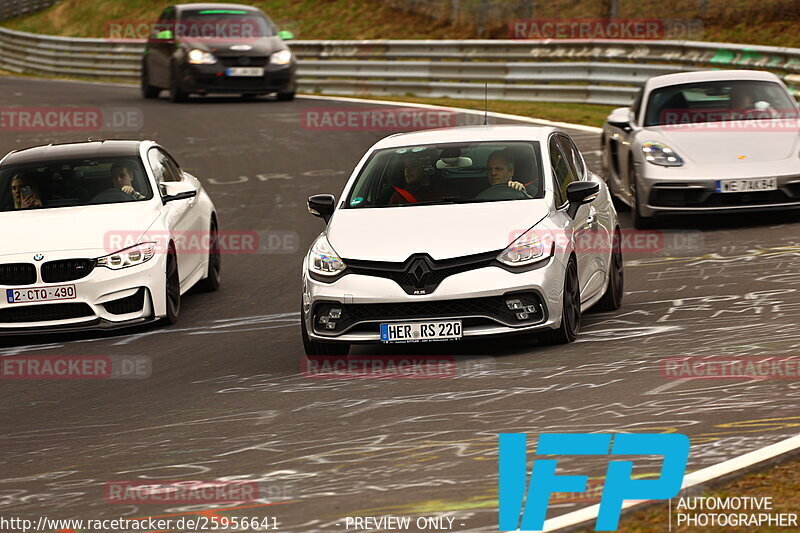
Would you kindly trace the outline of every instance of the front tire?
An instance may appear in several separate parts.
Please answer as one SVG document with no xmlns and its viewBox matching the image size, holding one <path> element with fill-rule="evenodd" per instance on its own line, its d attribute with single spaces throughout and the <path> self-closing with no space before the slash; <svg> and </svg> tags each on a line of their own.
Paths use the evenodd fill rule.
<svg viewBox="0 0 800 533">
<path fill-rule="evenodd" d="M 621 249 L 621 234 L 618 228 L 614 234 L 612 251 L 611 256 L 611 263 L 609 271 L 609 279 L 605 293 L 595 306 L 595 309 L 601 311 L 611 311 L 619 309 L 622 303 L 624 282 L 623 263 L 623 259 Z"/>
<path fill-rule="evenodd" d="M 636 229 L 650 229 L 656 226 L 652 217 L 646 217 L 642 215 L 640 206 L 641 204 L 639 194 L 639 184 L 638 175 L 631 160 L 630 172 L 632 176 L 633 196 L 633 206 L 632 210 L 633 216 L 633 224 Z"/>
<path fill-rule="evenodd" d="M 176 67 L 174 65 L 170 71 L 170 100 L 174 103 L 178 103 L 185 102 L 188 98 L 188 93 L 184 92 L 180 87 L 179 74 Z"/>
<path fill-rule="evenodd" d="M 168 251 L 166 269 L 166 314 L 165 319 L 167 323 L 172 324 L 177 323 L 180 311 L 181 300 L 180 287 L 180 282 L 177 259 L 175 248 L 171 246 Z"/>
<path fill-rule="evenodd" d="M 313 341 L 309 338 L 305 320 L 301 309 L 300 317 L 301 319 L 301 332 L 303 341 L 303 345 L 306 356 L 310 357 L 329 356 L 348 356 L 350 349 L 350 344 L 346 343 L 321 343 Z"/>
<path fill-rule="evenodd" d="M 290 101 L 294 100 L 295 96 L 295 92 L 293 89 L 292 91 L 284 92 L 278 92 L 277 95 L 277 100 L 280 101 Z"/>
<path fill-rule="evenodd" d="M 159 97 L 161 90 L 160 88 L 149 84 L 149 74 L 146 65 L 143 64 L 141 73 L 140 82 L 141 94 L 144 99 L 155 99 Z"/>
<path fill-rule="evenodd" d="M 217 225 L 216 221 L 212 221 L 209 233 L 209 241 L 208 262 L 207 277 L 199 282 L 200 289 L 206 292 L 213 292 L 219 289 L 221 278 L 221 258 L 219 246 L 219 238 Z"/>
<path fill-rule="evenodd" d="M 545 344 L 567 344 L 573 342 L 579 333 L 581 321 L 581 307 L 580 290 L 577 269 L 577 263 L 573 257 L 569 262 L 566 269 L 562 305 L 562 316 L 560 325 L 557 329 L 543 333 L 540 337 L 541 342 Z"/>
</svg>

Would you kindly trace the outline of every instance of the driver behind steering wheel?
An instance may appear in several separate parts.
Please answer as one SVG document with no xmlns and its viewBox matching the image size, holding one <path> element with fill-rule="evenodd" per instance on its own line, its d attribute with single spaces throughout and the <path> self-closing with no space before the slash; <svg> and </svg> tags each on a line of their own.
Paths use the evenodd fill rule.
<svg viewBox="0 0 800 533">
<path fill-rule="evenodd" d="M 515 167 L 514 160 L 503 150 L 496 150 L 489 155 L 487 162 L 487 176 L 490 186 L 502 185 L 506 185 L 511 188 L 527 194 L 526 188 L 524 184 L 518 181 L 513 180 Z"/>
<path fill-rule="evenodd" d="M 133 188 L 132 182 L 135 171 L 132 164 L 128 162 L 121 161 L 113 164 L 111 168 L 112 181 L 116 188 L 138 200 L 146 197 Z"/>
</svg>

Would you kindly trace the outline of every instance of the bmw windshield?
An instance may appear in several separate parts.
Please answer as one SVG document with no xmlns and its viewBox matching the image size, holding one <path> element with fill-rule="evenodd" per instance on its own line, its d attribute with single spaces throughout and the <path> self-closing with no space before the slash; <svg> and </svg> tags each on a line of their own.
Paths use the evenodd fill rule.
<svg viewBox="0 0 800 533">
<path fill-rule="evenodd" d="M 0 169 L 0 211 L 11 211 L 27 209 L 39 209 L 141 201 L 151 199 L 153 194 L 141 162 L 137 157 L 104 158 L 51 161 L 9 166 Z"/>
<path fill-rule="evenodd" d="M 372 154 L 355 181 L 345 202 L 345 208 L 395 207 L 455 203 L 464 203 L 544 198 L 544 182 L 539 144 L 535 142 L 493 142 L 453 143 L 437 145 L 424 145 L 378 150 Z"/>
</svg>

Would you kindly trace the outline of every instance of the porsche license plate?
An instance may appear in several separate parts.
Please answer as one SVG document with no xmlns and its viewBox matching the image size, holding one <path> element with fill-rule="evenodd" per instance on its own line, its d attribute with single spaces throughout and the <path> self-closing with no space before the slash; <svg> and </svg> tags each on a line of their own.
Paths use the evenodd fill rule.
<svg viewBox="0 0 800 533">
<path fill-rule="evenodd" d="M 749 192 L 777 190 L 777 178 L 772 178 L 746 179 L 729 179 L 716 181 L 716 192 L 721 193 L 728 193 Z"/>
<path fill-rule="evenodd" d="M 33 287 L 22 289 L 6 289 L 7 301 L 10 304 L 49 301 L 56 300 L 64 300 L 75 299 L 77 295 L 75 285 L 60 285 L 62 286 Z"/>
<path fill-rule="evenodd" d="M 462 324 L 460 320 L 453 320 L 451 321 L 439 321 L 404 323 L 385 323 L 380 325 L 381 341 L 385 343 L 416 342 L 423 341 L 455 340 L 462 338 Z"/>
<path fill-rule="evenodd" d="M 260 77 L 264 75 L 264 67 L 232 67 L 226 69 L 226 75 L 230 77 Z"/>
</svg>

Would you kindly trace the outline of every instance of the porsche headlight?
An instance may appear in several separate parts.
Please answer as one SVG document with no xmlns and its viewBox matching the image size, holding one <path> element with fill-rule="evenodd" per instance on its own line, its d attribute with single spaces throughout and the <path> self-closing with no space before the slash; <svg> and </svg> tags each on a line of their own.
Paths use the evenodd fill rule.
<svg viewBox="0 0 800 533">
<path fill-rule="evenodd" d="M 214 64 L 217 60 L 215 56 L 209 52 L 204 51 L 199 49 L 191 49 L 188 54 L 188 62 L 192 64 Z"/>
<path fill-rule="evenodd" d="M 148 242 L 139 244 L 99 258 L 96 261 L 96 266 L 101 267 L 105 267 L 113 270 L 117 270 L 142 264 L 150 260 L 155 254 L 157 242 Z"/>
<path fill-rule="evenodd" d="M 669 147 L 659 142 L 648 141 L 643 143 L 641 149 L 645 160 L 653 164 L 661 166 L 681 166 L 684 162 L 677 153 Z"/>
<path fill-rule="evenodd" d="M 329 277 L 335 276 L 341 273 L 346 267 L 345 263 L 341 260 L 333 249 L 325 235 L 321 234 L 312 245 L 308 255 L 307 264 L 309 271 L 317 275 Z"/>
<path fill-rule="evenodd" d="M 292 58 L 292 53 L 288 49 L 284 49 L 274 53 L 270 57 L 270 63 L 276 65 L 285 65 L 289 64 Z"/>
<path fill-rule="evenodd" d="M 549 257 L 552 250 L 552 241 L 547 236 L 548 231 L 534 227 L 525 232 L 507 247 L 502 253 L 498 255 L 497 260 L 506 265 L 511 266 L 526 266 L 537 262 Z"/>
</svg>

